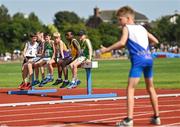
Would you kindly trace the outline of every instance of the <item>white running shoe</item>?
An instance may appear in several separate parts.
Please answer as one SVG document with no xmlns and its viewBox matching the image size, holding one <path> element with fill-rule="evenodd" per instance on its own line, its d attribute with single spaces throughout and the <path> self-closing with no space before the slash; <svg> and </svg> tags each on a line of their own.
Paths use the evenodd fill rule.
<svg viewBox="0 0 180 127">
<path fill-rule="evenodd" d="M 158 116 L 159 117 L 154 116 L 152 117 L 150 122 L 155 125 L 160 125 L 161 123 L 160 117 Z"/>
<path fill-rule="evenodd" d="M 123 119 L 121 122 L 117 122 L 116 125 L 116 127 L 133 127 L 133 119 L 131 119 L 127 117 L 128 118 Z"/>
</svg>

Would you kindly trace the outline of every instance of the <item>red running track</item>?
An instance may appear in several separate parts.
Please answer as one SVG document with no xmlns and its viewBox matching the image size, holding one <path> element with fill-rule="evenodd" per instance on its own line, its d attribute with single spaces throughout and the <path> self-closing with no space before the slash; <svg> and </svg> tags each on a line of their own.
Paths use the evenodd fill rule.
<svg viewBox="0 0 180 127">
<path fill-rule="evenodd" d="M 87 126 L 114 126 L 116 122 L 122 120 L 126 115 L 126 100 L 109 100 L 105 101 L 98 101 L 96 102 L 92 101 L 90 102 L 72 103 L 55 104 L 24 106 L 10 107 L 0 107 L 0 126 L 54 126 L 58 127 L 60 126 L 67 127 L 71 126 L 78 127 L 76 126 L 82 127 Z M 42 97 L 39 95 L 8 95 L 7 93 L 8 89 L 0 89 L 0 104 L 20 102 L 32 102 L 54 100 L 60 100 L 60 96 L 70 94 L 82 94 L 86 93 L 85 89 L 77 89 L 79 88 L 71 90 L 63 89 L 59 89 L 57 93 L 53 94 L 49 94 L 48 96 Z M 180 97 L 163 97 L 159 99 L 160 114 L 163 126 L 180 126 Z M 152 126 L 149 121 L 153 113 L 152 110 L 149 99 L 135 99 L 134 126 Z M 116 92 L 120 96 L 125 96 L 125 89 L 93 89 L 93 93 L 109 93 Z M 157 94 L 179 94 L 180 90 L 157 90 Z M 145 95 L 147 94 L 145 90 L 136 90 L 136 95 Z"/>
</svg>

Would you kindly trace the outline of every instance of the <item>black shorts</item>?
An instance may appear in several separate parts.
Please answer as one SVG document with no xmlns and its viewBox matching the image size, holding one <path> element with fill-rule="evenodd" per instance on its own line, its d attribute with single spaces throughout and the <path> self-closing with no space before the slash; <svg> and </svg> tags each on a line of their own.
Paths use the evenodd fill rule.
<svg viewBox="0 0 180 127">
<path fill-rule="evenodd" d="M 29 56 L 25 57 L 23 61 L 23 65 L 29 61 L 31 59 L 35 57 L 27 57 Z"/>
</svg>

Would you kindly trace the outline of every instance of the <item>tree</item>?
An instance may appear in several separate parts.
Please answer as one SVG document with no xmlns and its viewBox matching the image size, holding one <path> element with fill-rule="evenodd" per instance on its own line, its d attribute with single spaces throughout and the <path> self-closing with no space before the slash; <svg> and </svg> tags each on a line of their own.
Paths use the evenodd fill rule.
<svg viewBox="0 0 180 127">
<path fill-rule="evenodd" d="M 10 20 L 10 15 L 8 13 L 8 9 L 3 5 L 1 5 L 0 8 L 0 23 L 5 22 Z"/>
<path fill-rule="evenodd" d="M 179 15 L 176 20 L 175 29 L 175 34 L 176 40 L 179 46 L 180 46 L 180 15 Z"/>
<path fill-rule="evenodd" d="M 102 34 L 100 34 L 98 29 L 88 28 L 87 29 L 88 33 L 87 34 L 92 44 L 93 50 L 99 49 L 101 44 L 102 44 L 101 35 Z"/>
<path fill-rule="evenodd" d="M 169 16 L 165 16 L 160 19 L 156 21 L 155 22 L 154 32 L 157 36 L 160 41 L 160 42 L 165 43 L 170 43 L 176 40 L 174 29 L 175 29 L 175 25 L 174 24 L 170 22 L 170 18 Z"/>
<path fill-rule="evenodd" d="M 115 25 L 108 23 L 103 23 L 98 27 L 100 34 L 101 32 L 101 36 L 102 44 L 105 46 L 109 46 L 113 43 L 117 41 L 118 41 L 119 37 L 120 31 L 117 25 Z"/>
<path fill-rule="evenodd" d="M 48 31 L 52 34 L 55 32 L 58 32 L 58 30 L 55 25 L 51 24 L 48 24 L 47 27 Z"/>
<path fill-rule="evenodd" d="M 80 22 L 81 22 L 81 20 L 78 16 L 78 15 L 73 12 L 64 11 L 60 12 L 62 11 L 58 12 L 55 14 L 54 25 L 55 23 L 55 25 L 58 29 L 60 31 L 64 30 L 65 26 L 64 28 L 64 24 L 68 23 L 72 24 L 76 24 Z"/>
</svg>

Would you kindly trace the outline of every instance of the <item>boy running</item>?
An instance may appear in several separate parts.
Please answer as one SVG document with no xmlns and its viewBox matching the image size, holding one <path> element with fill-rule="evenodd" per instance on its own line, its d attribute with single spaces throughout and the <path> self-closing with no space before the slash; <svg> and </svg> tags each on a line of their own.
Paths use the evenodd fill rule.
<svg viewBox="0 0 180 127">
<path fill-rule="evenodd" d="M 156 92 L 154 87 L 153 80 L 153 61 L 149 48 L 149 40 L 151 45 L 158 44 L 158 40 L 143 27 L 140 25 L 136 25 L 134 22 L 135 13 L 134 10 L 127 6 L 120 8 L 117 12 L 117 17 L 119 22 L 122 27 L 122 35 L 120 40 L 111 46 L 107 48 L 104 47 L 100 49 L 101 53 L 103 53 L 108 52 L 114 49 L 117 49 L 122 48 L 126 45 L 128 49 L 130 54 L 131 64 L 131 68 L 129 74 L 127 90 L 127 118 L 126 118 L 120 122 L 117 123 L 117 126 L 133 126 L 133 122 L 134 102 L 134 94 L 135 88 L 139 81 L 142 73 L 143 72 L 146 85 L 146 88 L 150 96 L 151 103 L 153 108 L 154 114 L 151 120 L 151 123 L 156 125 L 160 125 L 161 123 L 159 115 L 158 101 Z"/>
</svg>

